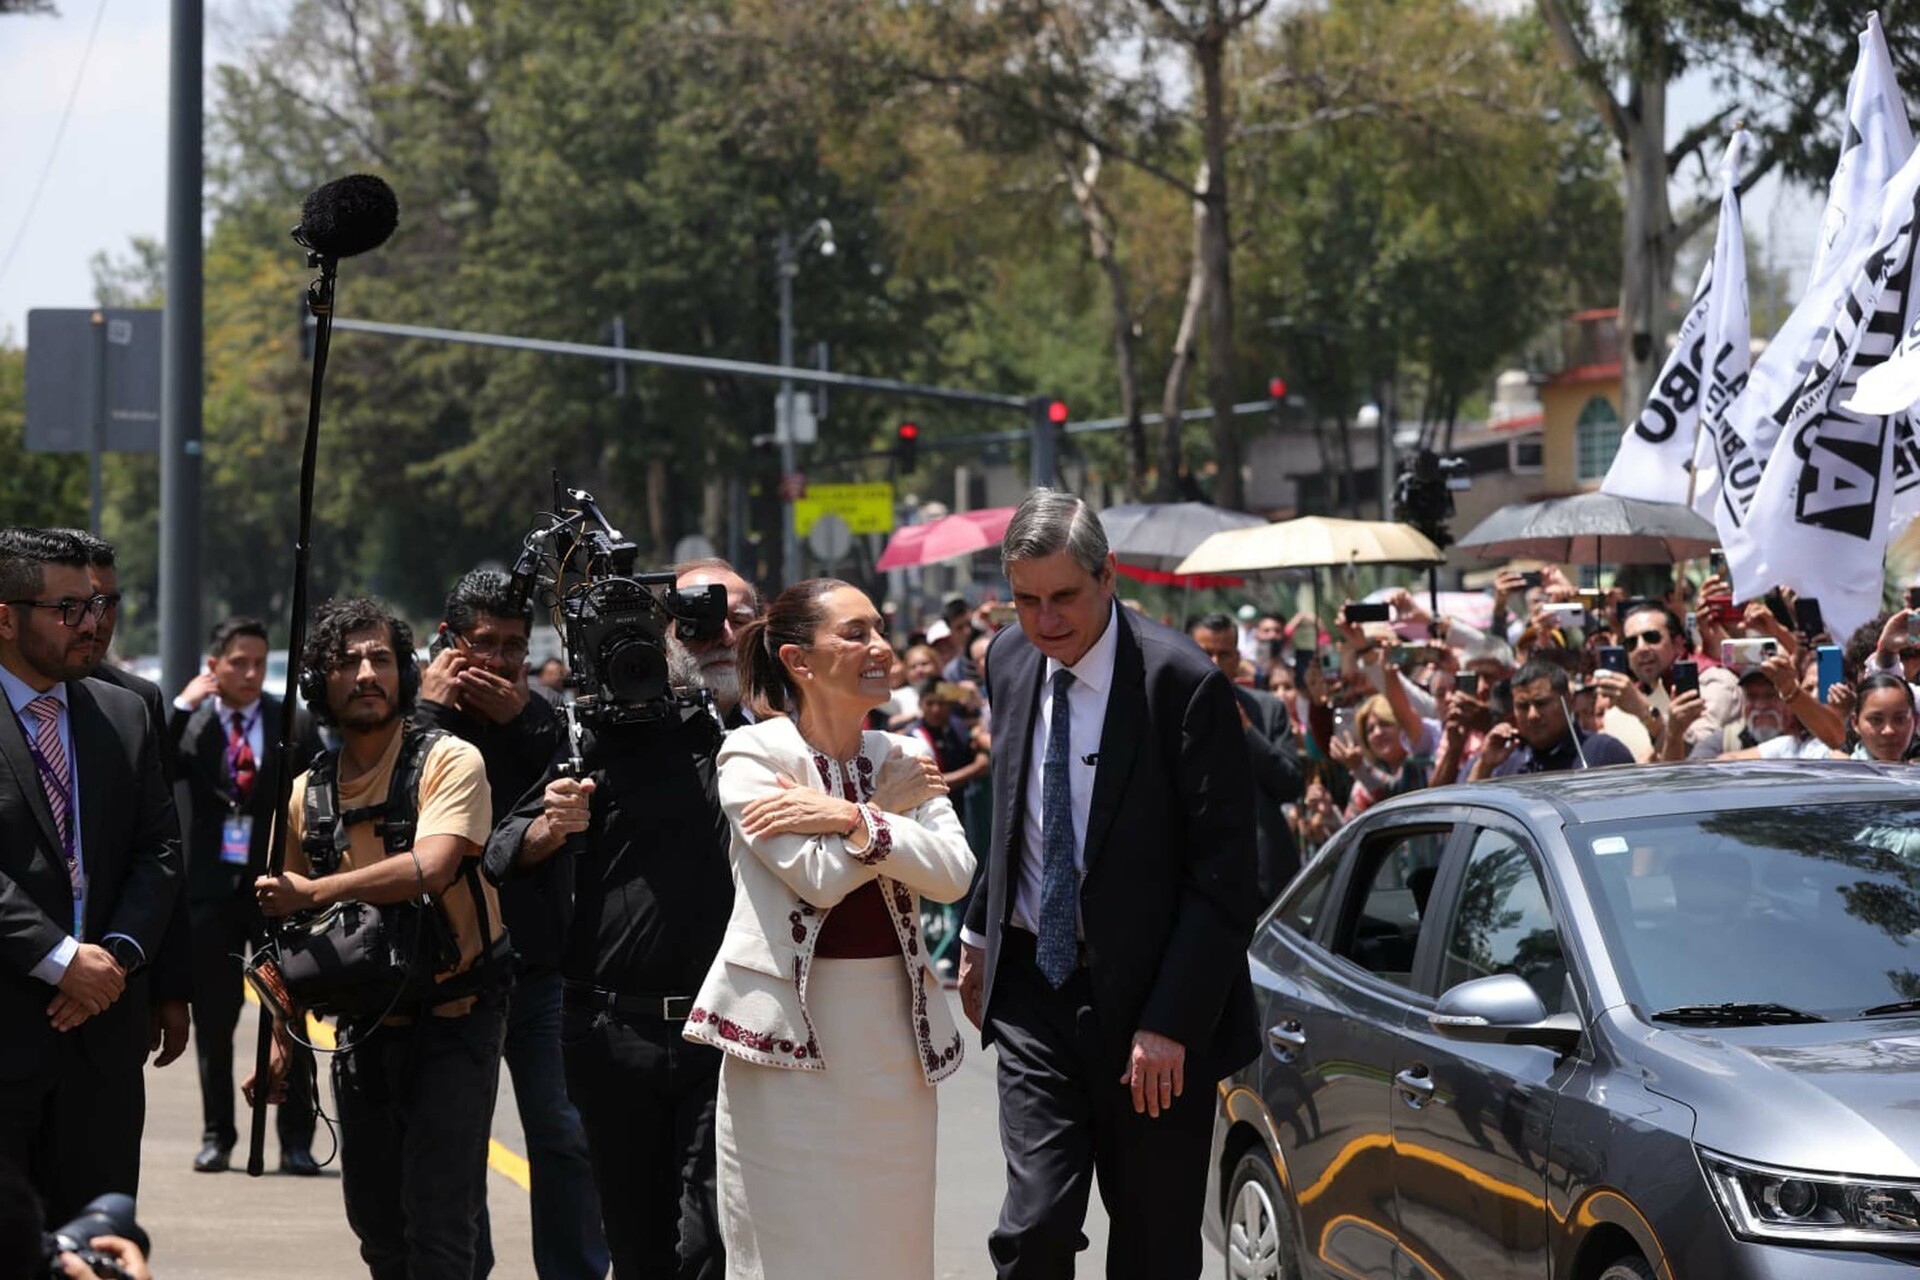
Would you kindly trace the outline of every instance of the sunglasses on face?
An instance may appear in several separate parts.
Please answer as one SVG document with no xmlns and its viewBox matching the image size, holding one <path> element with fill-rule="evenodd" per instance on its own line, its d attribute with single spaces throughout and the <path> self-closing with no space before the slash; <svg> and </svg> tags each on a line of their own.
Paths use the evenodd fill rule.
<svg viewBox="0 0 1920 1280">
<path fill-rule="evenodd" d="M 1642 644 L 1655 648 L 1666 641 L 1667 637 L 1665 631 L 1656 629 L 1638 633 L 1625 633 L 1621 638 L 1621 646 L 1630 652 Z"/>
</svg>

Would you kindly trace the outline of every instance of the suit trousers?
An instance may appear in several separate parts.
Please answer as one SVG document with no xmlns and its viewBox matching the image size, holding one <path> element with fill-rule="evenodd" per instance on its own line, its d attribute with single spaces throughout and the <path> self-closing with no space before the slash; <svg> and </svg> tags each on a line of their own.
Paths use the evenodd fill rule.
<svg viewBox="0 0 1920 1280">
<path fill-rule="evenodd" d="M 725 1270 L 716 1198 L 715 1115 L 722 1053 L 681 1038 L 682 1022 L 569 1007 L 564 1011 L 561 1036 L 569 1092 L 585 1126 L 615 1276 L 657 1280 L 720 1280 Z"/>
<path fill-rule="evenodd" d="M 1120 1080 L 1127 1063 L 1109 1047 L 1135 1031 L 1100 1027 L 1087 969 L 1078 967 L 1057 991 L 1038 970 L 1033 934 L 1009 926 L 1003 933 L 989 1018 L 997 1052 L 1001 1139 L 1007 1167 L 1007 1190 L 998 1224 L 989 1237 L 989 1252 L 1000 1280 L 1067 1280 L 1075 1274 L 1075 1255 L 1088 1244 L 1081 1228 L 1095 1177 L 1110 1221 L 1106 1273 L 1110 1280 L 1193 1280 L 1202 1268 L 1201 1227 L 1215 1104 L 1214 1083 L 1187 1065 L 1183 1094 L 1157 1118 L 1134 1112 L 1130 1088 Z"/>
<path fill-rule="evenodd" d="M 98 1061 L 77 1030 L 56 1035 L 53 1051 L 31 1074 L 21 1078 L 0 1078 L 0 1157 L 19 1166 L 42 1199 L 49 1228 L 69 1222 L 92 1198 L 111 1192 L 137 1195 L 145 1108 L 143 1057 L 136 1052 L 116 1061 Z"/>
<path fill-rule="evenodd" d="M 190 903 L 193 1035 L 202 1097 L 204 1139 L 232 1148 L 237 1142 L 233 1072 L 234 1037 L 243 1000 L 243 959 L 258 926 L 258 915 L 250 895 L 242 893 L 226 899 Z M 287 1098 L 276 1110 L 276 1129 L 282 1153 L 291 1149 L 310 1150 L 314 1131 L 313 1091 L 315 1063 L 312 1051 L 296 1044 L 289 1069 Z M 250 1039 L 244 1049 L 250 1068 L 254 1046 Z"/>
</svg>

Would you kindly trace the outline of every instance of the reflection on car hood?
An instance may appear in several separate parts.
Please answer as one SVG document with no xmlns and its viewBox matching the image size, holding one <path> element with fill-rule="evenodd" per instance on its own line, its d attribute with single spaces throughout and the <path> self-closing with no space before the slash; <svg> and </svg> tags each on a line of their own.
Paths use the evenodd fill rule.
<svg viewBox="0 0 1920 1280">
<path fill-rule="evenodd" d="M 1633 1054 L 1650 1090 L 1690 1106 L 1697 1115 L 1694 1138 L 1700 1145 L 1748 1160 L 1799 1169 L 1891 1177 L 1920 1177 L 1920 1016 L 1889 1017 L 1865 1021 L 1734 1027 L 1649 1027 L 1624 1010 L 1613 1010 L 1604 1018 L 1638 1044 Z"/>
</svg>

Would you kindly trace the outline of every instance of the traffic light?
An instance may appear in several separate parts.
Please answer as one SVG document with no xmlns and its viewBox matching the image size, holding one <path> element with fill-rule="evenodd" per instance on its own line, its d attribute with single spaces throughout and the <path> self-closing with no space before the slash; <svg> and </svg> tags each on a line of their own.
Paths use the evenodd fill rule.
<svg viewBox="0 0 1920 1280">
<path fill-rule="evenodd" d="M 1283 425 L 1283 414 L 1288 388 L 1285 378 L 1274 376 L 1269 379 L 1268 390 L 1270 421 L 1272 426 L 1277 429 Z"/>
<path fill-rule="evenodd" d="M 1050 423 L 1057 427 L 1064 427 L 1069 419 L 1069 410 L 1067 405 L 1064 401 L 1056 399 L 1050 402 L 1047 409 L 1047 416 Z"/>
<path fill-rule="evenodd" d="M 914 470 L 917 458 L 918 426 L 912 422 L 902 422 L 896 429 L 896 436 L 894 448 L 895 462 L 899 472 L 906 473 Z"/>
</svg>

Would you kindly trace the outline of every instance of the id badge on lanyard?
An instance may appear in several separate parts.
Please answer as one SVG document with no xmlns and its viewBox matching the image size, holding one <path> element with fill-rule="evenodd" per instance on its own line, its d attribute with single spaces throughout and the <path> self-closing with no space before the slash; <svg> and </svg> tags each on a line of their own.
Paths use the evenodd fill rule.
<svg viewBox="0 0 1920 1280">
<path fill-rule="evenodd" d="M 223 821 L 221 839 L 220 859 L 223 864 L 246 866 L 250 861 L 253 824 L 253 815 L 239 812 L 230 812 Z"/>
</svg>

